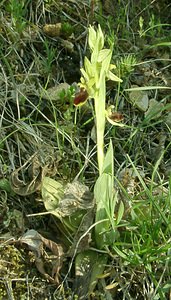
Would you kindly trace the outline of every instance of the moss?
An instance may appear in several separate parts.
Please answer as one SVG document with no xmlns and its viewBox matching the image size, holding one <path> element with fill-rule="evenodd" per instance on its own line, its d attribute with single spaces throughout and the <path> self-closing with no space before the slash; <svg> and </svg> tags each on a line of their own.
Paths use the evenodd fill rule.
<svg viewBox="0 0 171 300">
<path fill-rule="evenodd" d="M 13 245 L 8 245 L 1 248 L 0 249 L 0 299 L 7 299 L 7 297 L 10 293 L 14 298 L 19 299 L 20 299 L 22 295 L 26 293 L 26 275 L 28 271 L 26 267 L 24 258 L 23 253 L 24 255 L 24 250 L 21 249 L 20 251 Z"/>
<path fill-rule="evenodd" d="M 30 299 L 37 299 L 42 300 L 49 299 L 51 294 L 53 294 L 56 287 L 55 285 L 49 285 L 49 282 L 45 281 L 37 270 L 34 264 L 32 257 L 33 253 L 32 252 L 28 252 L 24 249 L 19 249 L 14 246 L 16 245 L 3 245 L 3 247 L 1 243 L 0 252 L 0 300 L 12 299 L 15 300 L 24 300 L 28 299 L 29 294 Z"/>
<path fill-rule="evenodd" d="M 62 23 L 61 29 L 61 33 L 64 38 L 68 38 L 73 32 L 73 26 L 68 23 L 69 22 L 66 22 Z"/>
</svg>

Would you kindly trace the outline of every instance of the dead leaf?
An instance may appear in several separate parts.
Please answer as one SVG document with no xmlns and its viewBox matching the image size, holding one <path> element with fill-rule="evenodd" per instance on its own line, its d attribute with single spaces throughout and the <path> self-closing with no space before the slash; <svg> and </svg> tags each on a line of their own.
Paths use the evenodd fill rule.
<svg viewBox="0 0 171 300">
<path fill-rule="evenodd" d="M 88 187 L 77 181 L 73 181 L 75 182 L 69 183 L 67 184 L 64 192 L 64 196 L 62 200 L 59 204 L 59 205 L 58 209 L 61 211 L 64 216 L 70 216 L 74 213 L 80 210 L 87 210 L 93 208 L 94 205 L 93 200 L 93 196 Z"/>
<path fill-rule="evenodd" d="M 149 103 L 149 107 L 145 114 L 145 117 L 152 119 L 155 119 L 160 117 L 162 113 L 164 106 L 164 104 L 154 99 L 150 99 Z"/>
<path fill-rule="evenodd" d="M 42 169 L 37 159 L 36 153 L 35 153 L 19 168 L 13 171 L 10 177 L 10 182 L 12 190 L 17 194 L 21 195 L 23 196 L 28 195 L 36 191 L 40 186 L 42 175 Z M 27 171 L 28 175 L 28 182 L 25 181 L 24 178 L 22 180 L 19 178 L 22 178 L 22 173 L 24 170 Z M 31 172 L 30 173 L 31 166 L 33 170 L 32 174 L 30 174 Z"/>
<path fill-rule="evenodd" d="M 41 186 L 42 181 L 45 175 L 52 175 L 56 174 L 57 170 L 56 167 L 57 161 L 53 158 L 47 154 L 43 152 L 43 153 L 36 152 L 20 167 L 13 171 L 10 177 L 10 184 L 13 191 L 17 194 L 22 196 L 26 196 L 31 194 L 39 190 Z M 45 156 L 45 160 L 43 164 L 42 162 L 43 158 L 43 154 Z"/>
<path fill-rule="evenodd" d="M 63 254 L 64 256 L 63 247 L 59 244 L 58 244 L 51 240 L 45 238 L 41 235 L 35 230 L 31 229 L 26 232 L 19 240 L 20 244 L 23 244 L 28 246 L 29 250 L 30 250 L 34 253 L 35 259 L 35 264 L 39 272 L 47 279 L 51 282 L 57 284 L 58 286 L 59 282 L 59 276 L 60 270 L 62 266 L 63 260 Z M 53 254 L 51 260 L 51 275 L 49 275 L 46 271 L 46 263 L 50 261 L 49 260 L 50 256 L 48 257 L 44 255 L 44 249 L 45 247 L 49 249 L 52 253 Z"/>
<path fill-rule="evenodd" d="M 54 278 L 54 281 L 59 284 L 59 280 L 58 278 L 60 270 L 62 266 L 64 252 L 63 254 L 63 247 L 59 244 L 57 244 L 53 241 L 45 238 L 41 236 L 41 238 L 43 242 L 44 246 L 45 246 L 52 251 L 51 252 L 55 255 L 54 256 L 52 260 L 52 278 Z"/>
<path fill-rule="evenodd" d="M 134 90 L 129 93 L 129 96 L 130 102 L 140 110 L 145 112 L 148 108 L 149 102 L 148 94 L 144 91 L 138 90 Z M 132 88 L 136 88 L 139 86 L 134 85 L 132 86 L 130 87 Z"/>
<path fill-rule="evenodd" d="M 41 237 L 41 236 L 36 230 L 30 229 L 32 230 L 28 230 L 19 240 L 21 244 L 24 244 L 28 246 L 29 250 L 33 251 L 36 257 L 39 258 L 40 258 L 43 252 L 43 243 Z"/>
<path fill-rule="evenodd" d="M 67 91 L 69 89 L 70 85 L 66 83 L 62 83 L 60 84 L 59 84 L 50 88 L 49 87 L 46 91 L 44 88 L 40 89 L 40 91 L 39 92 L 42 98 L 47 100 L 54 101 L 60 101 L 60 95 L 62 91 Z"/>
<path fill-rule="evenodd" d="M 171 128 L 171 112 L 169 112 L 166 117 L 165 119 L 165 123 Z"/>
<path fill-rule="evenodd" d="M 43 260 L 40 258 L 36 258 L 35 263 L 37 269 L 40 273 L 41 274 L 49 281 L 52 283 L 54 283 L 54 279 L 45 271 L 44 264 Z M 59 283 L 60 282 L 57 282 L 57 286 Z"/>
</svg>

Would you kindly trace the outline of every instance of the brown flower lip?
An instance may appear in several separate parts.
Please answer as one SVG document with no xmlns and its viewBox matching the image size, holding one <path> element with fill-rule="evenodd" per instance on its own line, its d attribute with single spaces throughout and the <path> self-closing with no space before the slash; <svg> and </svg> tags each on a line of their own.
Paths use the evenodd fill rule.
<svg viewBox="0 0 171 300">
<path fill-rule="evenodd" d="M 82 88 L 81 87 L 79 92 L 75 94 L 74 101 L 74 105 L 77 106 L 82 104 L 88 99 L 89 95 L 86 89 Z"/>
<path fill-rule="evenodd" d="M 123 121 L 124 117 L 123 114 L 122 114 L 118 112 L 112 112 L 108 117 L 114 122 L 119 122 Z"/>
</svg>

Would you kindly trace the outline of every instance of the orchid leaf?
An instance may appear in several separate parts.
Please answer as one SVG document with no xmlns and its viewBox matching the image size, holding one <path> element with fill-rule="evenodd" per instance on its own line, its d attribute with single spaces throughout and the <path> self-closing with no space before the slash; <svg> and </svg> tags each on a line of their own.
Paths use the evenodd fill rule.
<svg viewBox="0 0 171 300">
<path fill-rule="evenodd" d="M 109 147 L 107 152 L 105 158 L 103 166 L 103 173 L 109 174 L 109 175 L 113 176 L 114 170 L 113 155 L 113 148 L 111 140 L 109 146 Z"/>
<path fill-rule="evenodd" d="M 46 210 L 54 214 L 55 211 L 63 197 L 64 193 L 64 187 L 60 182 L 56 181 L 53 179 L 45 176 L 42 182 L 41 192 L 42 194 L 42 199 L 43 199 Z"/>
<path fill-rule="evenodd" d="M 98 61 L 99 62 L 103 62 L 105 58 L 106 59 L 110 54 L 111 50 L 109 49 L 103 49 L 99 52 Z"/>
<path fill-rule="evenodd" d="M 103 168 L 102 173 L 97 180 L 94 189 L 94 193 L 97 207 L 96 214 L 96 222 L 101 221 L 103 221 L 101 223 L 97 224 L 95 228 L 95 232 L 96 242 L 98 247 L 102 248 L 106 245 L 109 245 L 114 242 L 114 241 L 116 237 L 116 233 L 114 229 L 113 219 L 114 211 L 111 209 L 115 207 L 115 203 L 113 207 L 113 201 L 116 201 L 115 192 L 113 186 L 113 176 L 114 172 L 113 167 L 113 149 L 112 142 L 110 142 L 108 150 L 104 160 Z"/>
<path fill-rule="evenodd" d="M 99 52 L 104 46 L 104 35 L 101 29 L 101 27 L 102 26 L 98 25 L 97 36 L 98 36 L 99 44 Z"/>
<path fill-rule="evenodd" d="M 96 35 L 96 39 L 94 40 L 94 44 L 92 48 L 91 47 L 91 46 L 89 47 L 94 50 L 93 51 L 91 57 L 91 63 L 95 63 L 98 59 L 98 56 L 101 49 L 103 48 L 104 44 L 104 36 L 100 26 L 99 24 Z M 92 42 L 95 35 L 94 34 L 93 32 L 91 42 Z M 92 28 L 91 26 L 90 29 Z"/>
<path fill-rule="evenodd" d="M 89 190 L 88 187 L 76 181 L 69 183 L 65 186 L 59 182 L 52 179 L 48 177 L 44 177 L 41 190 L 42 192 L 42 197 L 46 210 L 50 213 L 54 215 L 61 220 L 62 223 L 66 226 L 72 231 L 76 231 L 83 217 L 88 209 L 92 209 L 94 205 L 92 195 Z"/>
</svg>

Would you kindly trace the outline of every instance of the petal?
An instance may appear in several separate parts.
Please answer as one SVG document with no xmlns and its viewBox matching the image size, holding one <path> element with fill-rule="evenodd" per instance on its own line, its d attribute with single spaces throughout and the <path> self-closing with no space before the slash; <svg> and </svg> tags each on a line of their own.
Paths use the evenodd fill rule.
<svg viewBox="0 0 171 300">
<path fill-rule="evenodd" d="M 96 42 L 96 32 L 92 26 L 90 26 L 89 31 L 88 43 L 91 50 L 93 50 L 95 46 Z"/>
<path fill-rule="evenodd" d="M 87 81 L 88 82 L 89 81 L 89 77 L 85 70 L 82 68 L 80 70 L 86 82 Z"/>
<path fill-rule="evenodd" d="M 98 26 L 97 35 L 98 47 L 99 51 L 103 48 L 104 44 L 104 36 L 102 31 L 101 28 L 100 23 Z"/>
<path fill-rule="evenodd" d="M 107 78 L 110 80 L 119 82 L 123 82 L 122 79 L 121 79 L 115 75 L 110 71 L 107 73 Z"/>
<path fill-rule="evenodd" d="M 95 69 L 93 64 L 91 63 L 87 57 L 85 57 L 84 62 L 85 70 L 87 74 L 89 77 L 93 77 L 94 75 L 94 69 Z"/>
<path fill-rule="evenodd" d="M 106 117 L 109 123 L 116 126 L 121 127 L 125 127 L 125 124 L 114 121 L 108 116 L 106 114 Z"/>
<path fill-rule="evenodd" d="M 75 94 L 74 103 L 75 106 L 79 106 L 84 104 L 87 100 L 89 96 L 89 95 L 86 89 L 82 88 L 81 87 L 79 92 Z"/>
<path fill-rule="evenodd" d="M 110 70 L 116 69 L 116 65 L 112 64 L 110 64 L 109 69 Z"/>
<path fill-rule="evenodd" d="M 117 126 L 124 127 L 125 125 L 119 122 L 123 121 L 124 117 L 123 114 L 122 114 L 119 112 L 113 111 L 114 107 L 112 104 L 111 106 L 109 106 L 105 112 L 106 117 L 110 124 L 111 123 L 113 125 Z"/>
</svg>

